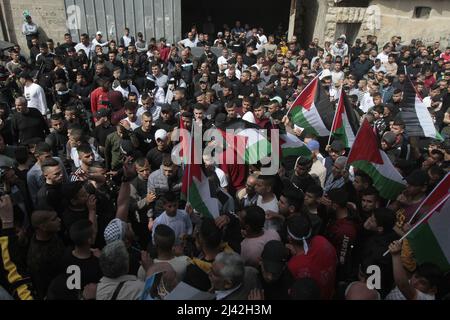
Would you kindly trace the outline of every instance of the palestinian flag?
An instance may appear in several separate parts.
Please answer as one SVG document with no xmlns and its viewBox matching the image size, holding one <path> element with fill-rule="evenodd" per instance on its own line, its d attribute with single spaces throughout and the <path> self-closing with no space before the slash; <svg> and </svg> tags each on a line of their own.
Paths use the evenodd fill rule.
<svg viewBox="0 0 450 320">
<path fill-rule="evenodd" d="M 289 112 L 291 120 L 294 124 L 311 132 L 318 136 L 329 136 L 334 115 L 332 103 L 330 102 L 330 98 L 321 84 L 317 76 L 299 95 L 293 103 Z"/>
<path fill-rule="evenodd" d="M 402 119 L 405 123 L 405 130 L 407 135 L 411 137 L 425 137 L 434 139 L 443 140 L 442 136 L 437 131 L 430 113 L 420 97 L 416 91 L 411 79 L 408 77 L 405 83 L 403 101 L 401 116 Z"/>
<path fill-rule="evenodd" d="M 448 192 L 445 197 L 434 206 L 425 218 L 420 221 L 412 230 L 408 236 L 406 237 L 413 251 L 414 257 L 417 263 L 421 264 L 425 262 L 430 262 L 435 264 L 441 268 L 443 272 L 450 271 L 450 234 L 448 231 L 450 227 L 450 195 Z"/>
<path fill-rule="evenodd" d="M 280 141 L 281 157 L 286 158 L 290 156 L 294 156 L 298 157 L 301 156 L 311 157 L 311 152 L 305 143 L 296 136 L 290 133 L 280 135 Z"/>
<path fill-rule="evenodd" d="M 331 129 L 331 133 L 336 139 L 340 140 L 345 144 L 346 148 L 351 148 L 355 140 L 356 135 L 359 127 L 358 120 L 347 98 L 345 91 L 341 89 L 341 92 L 333 123 Z"/>
<path fill-rule="evenodd" d="M 210 187 L 209 181 L 202 169 L 201 162 L 201 154 L 197 155 L 195 152 L 194 143 L 194 139 L 192 138 L 192 142 L 189 150 L 191 162 L 187 164 L 184 170 L 182 182 L 182 197 L 191 205 L 193 209 L 200 213 L 202 216 L 215 218 L 219 216 L 218 200 L 212 197 Z"/>
<path fill-rule="evenodd" d="M 379 144 L 378 139 L 367 119 L 365 119 L 357 135 L 349 155 L 347 163 L 369 175 L 372 179 L 375 187 L 383 198 L 393 200 L 402 192 L 405 187 L 405 183 L 403 178 L 393 165 L 388 157 L 383 151 L 379 149 Z"/>
<path fill-rule="evenodd" d="M 427 213 L 437 204 L 449 193 L 450 187 L 450 173 L 447 174 L 432 191 L 419 206 L 414 214 L 411 218 L 409 222 L 411 224 L 415 224 L 416 221 L 419 220 Z"/>
<path fill-rule="evenodd" d="M 255 164 L 259 161 L 270 156 L 271 152 L 271 144 L 264 133 L 260 130 L 252 128 L 241 130 L 235 132 L 230 130 L 226 131 L 220 130 L 220 131 L 226 142 L 228 148 L 227 152 L 235 152 L 238 156 L 238 161 L 244 164 Z M 230 156 L 232 155 L 227 154 L 227 158 L 235 158 Z"/>
</svg>

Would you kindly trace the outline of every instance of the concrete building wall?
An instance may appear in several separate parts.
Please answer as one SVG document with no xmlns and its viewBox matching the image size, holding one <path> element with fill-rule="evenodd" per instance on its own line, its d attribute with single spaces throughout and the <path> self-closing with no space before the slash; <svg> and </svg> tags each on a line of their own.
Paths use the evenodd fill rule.
<svg viewBox="0 0 450 320">
<path fill-rule="evenodd" d="M 5 23 L 6 29 L 3 36 L 7 40 L 14 43 L 18 43 L 23 49 L 24 54 L 28 52 L 25 38 L 22 34 L 22 26 L 24 22 L 23 12 L 27 10 L 32 17 L 34 22 L 38 24 L 40 31 L 40 39 L 43 40 L 50 38 L 56 42 L 61 41 L 64 37 L 63 35 L 67 32 L 64 0 L 5 0 L 0 0 L 2 18 Z"/>
<path fill-rule="evenodd" d="M 360 23 L 361 27 L 357 36 L 363 38 L 369 35 L 377 35 L 379 43 L 384 43 L 390 40 L 393 35 L 397 35 L 401 36 L 403 41 L 409 43 L 411 39 L 419 39 L 428 44 L 436 41 L 440 41 L 443 47 L 450 45 L 450 1 L 446 0 L 372 0 L 368 7 L 348 7 L 336 6 L 335 0 L 318 0 L 319 5 L 318 16 L 315 27 L 314 35 L 325 41 L 334 41 L 336 37 L 336 24 L 348 23 L 351 24 Z M 429 18 L 423 19 L 414 18 L 414 9 L 419 6 L 432 8 Z M 325 17 L 323 20 L 319 17 Z"/>
<path fill-rule="evenodd" d="M 450 45 L 450 1 L 446 0 L 399 0 L 395 1 L 389 0 L 373 0 L 372 5 L 378 6 L 381 12 L 380 27 L 376 32 L 380 44 L 390 40 L 391 36 L 396 35 L 401 36 L 404 42 L 409 43 L 411 39 L 419 39 L 428 44 L 432 43 L 436 41 L 440 41 L 442 46 L 446 46 Z M 414 18 L 414 9 L 419 6 L 432 8 L 429 19 L 420 19 Z"/>
</svg>

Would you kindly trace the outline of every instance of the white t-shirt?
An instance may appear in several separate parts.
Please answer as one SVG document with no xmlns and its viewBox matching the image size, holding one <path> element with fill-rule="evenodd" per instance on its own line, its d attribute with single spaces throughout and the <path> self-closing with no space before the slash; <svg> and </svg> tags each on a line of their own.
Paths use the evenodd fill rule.
<svg viewBox="0 0 450 320">
<path fill-rule="evenodd" d="M 224 171 L 217 167 L 215 168 L 215 172 L 220 182 L 220 187 L 222 188 L 226 188 L 228 185 L 228 181 L 226 176 L 224 172 Z"/>
<path fill-rule="evenodd" d="M 152 114 L 152 123 L 154 123 L 159 119 L 161 111 L 161 107 L 159 106 L 153 106 L 148 109 L 146 109 L 142 106 L 138 109 L 137 113 L 137 117 L 140 119 L 143 113 L 148 111 L 149 112 Z"/>
<path fill-rule="evenodd" d="M 219 68 L 223 68 L 221 70 L 229 68 L 228 67 L 228 58 L 223 57 L 225 56 L 220 56 L 217 61 L 217 63 L 219 67 Z"/>
<path fill-rule="evenodd" d="M 78 43 L 75 47 L 75 49 L 77 52 L 82 49 L 83 50 L 84 50 L 88 58 L 90 58 L 91 52 L 92 50 L 93 52 L 92 46 L 90 43 L 89 46 L 86 46 L 82 43 Z"/>
<path fill-rule="evenodd" d="M 278 205 L 278 201 L 276 197 L 274 196 L 272 200 L 268 202 L 264 203 L 262 201 L 262 196 L 258 196 L 257 202 L 257 206 L 261 207 L 265 212 L 270 211 L 277 213 L 278 213 L 279 210 Z"/>
<path fill-rule="evenodd" d="M 268 40 L 267 37 L 264 35 L 257 35 L 258 38 L 260 42 L 261 43 L 256 45 L 256 49 L 259 51 L 267 42 L 268 44 Z"/>
<path fill-rule="evenodd" d="M 367 113 L 370 108 L 374 106 L 373 98 L 370 94 L 369 92 L 366 92 L 361 99 L 359 108 L 365 113 Z"/>
<path fill-rule="evenodd" d="M 24 95 L 28 103 L 27 106 L 30 108 L 34 108 L 40 111 L 42 115 L 44 115 L 45 116 L 48 112 L 47 104 L 44 90 L 43 89 L 40 85 L 33 83 L 31 85 L 27 86 L 25 86 L 24 91 Z"/>
<path fill-rule="evenodd" d="M 75 167 L 78 168 L 82 165 L 81 164 L 79 157 L 78 152 L 76 148 L 71 148 L 70 153 L 70 158 L 73 160 L 74 164 Z M 95 148 L 91 145 L 91 148 L 94 155 L 94 160 L 97 161 L 102 161 L 104 160 L 98 153 Z"/>
<path fill-rule="evenodd" d="M 133 131 L 141 126 L 141 121 L 139 117 L 138 116 L 135 122 L 131 122 L 128 118 L 124 118 L 123 121 L 127 122 L 130 126 Z"/>
<path fill-rule="evenodd" d="M 406 300 L 406 298 L 402 293 L 398 287 L 396 287 L 386 296 L 385 300 L 395 300 L 397 301 L 402 300 Z M 435 300 L 435 296 L 430 294 L 426 294 L 416 289 L 416 293 L 417 293 L 415 301 L 416 300 Z"/>
<path fill-rule="evenodd" d="M 193 41 L 192 41 L 188 38 L 184 39 L 179 42 L 181 43 L 185 46 L 183 47 L 190 47 L 192 48 L 197 46 L 198 40 L 196 39 Z"/>
<path fill-rule="evenodd" d="M 133 39 L 129 36 L 125 36 L 125 34 L 122 38 L 124 41 L 124 46 L 127 47 L 129 46 L 132 40 Z"/>
<path fill-rule="evenodd" d="M 379 59 L 380 59 L 381 63 L 384 64 L 388 62 L 388 55 L 386 54 L 382 51 L 382 52 L 378 54 L 376 58 Z"/>
<path fill-rule="evenodd" d="M 125 89 L 120 86 L 119 86 L 113 90 L 121 93 L 124 99 L 128 99 L 128 94 L 131 92 L 128 89 L 128 87 Z M 129 87 L 131 91 L 137 94 L 139 100 L 140 95 L 138 90 L 134 85 L 130 85 Z"/>
</svg>

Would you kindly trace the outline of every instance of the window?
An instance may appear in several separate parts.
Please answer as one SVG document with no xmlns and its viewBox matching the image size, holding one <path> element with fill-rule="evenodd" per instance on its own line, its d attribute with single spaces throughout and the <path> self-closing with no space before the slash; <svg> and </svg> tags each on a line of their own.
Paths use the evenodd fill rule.
<svg viewBox="0 0 450 320">
<path fill-rule="evenodd" d="M 414 11 L 414 18 L 419 19 L 428 19 L 430 16 L 431 11 L 431 7 L 416 7 Z"/>
</svg>

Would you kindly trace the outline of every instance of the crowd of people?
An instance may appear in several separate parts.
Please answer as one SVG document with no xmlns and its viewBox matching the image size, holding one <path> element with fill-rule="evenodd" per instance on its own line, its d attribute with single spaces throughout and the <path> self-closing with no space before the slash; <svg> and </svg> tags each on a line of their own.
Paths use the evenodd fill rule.
<svg viewBox="0 0 450 320">
<path fill-rule="evenodd" d="M 450 50 L 437 42 L 430 46 L 414 39 L 408 45 L 395 35 L 389 43 L 378 44 L 375 35 L 349 44 L 344 34 L 334 44 L 315 39 L 304 48 L 297 37 L 288 40 L 283 33 L 265 35 L 263 28 L 243 28 L 238 20 L 233 28 L 211 35 L 193 27 L 182 41 L 169 45 L 164 38 L 145 41 L 141 32 L 134 37 L 127 28 L 118 41 L 106 41 L 100 31 L 93 38 L 83 33 L 77 44 L 68 33 L 61 43 L 40 39 L 31 17 L 27 17 L 23 30 L 28 42 L 29 58 L 25 58 L 18 44 L 0 56 L 0 212 L 1 228 L 0 299 L 38 299 L 157 300 L 175 295 L 191 300 L 192 288 L 215 300 L 329 299 L 346 300 L 423 300 L 444 299 L 449 292 L 449 277 L 433 263 L 417 264 L 406 242 L 398 241 L 410 227 L 408 220 L 429 192 L 443 179 L 450 167 Z M 261 164 L 216 163 L 206 155 L 202 165 L 221 213 L 215 220 L 194 209 L 181 196 L 184 167 L 173 160 L 173 136 L 182 128 L 190 130 L 194 124 L 206 129 L 239 121 L 269 130 L 290 128 L 308 147 L 313 155 L 282 160 L 277 175 L 261 175 Z M 347 165 L 348 148 L 337 138 L 330 143 L 308 130 L 293 126 L 285 114 L 297 96 L 318 74 L 332 103 L 336 104 L 341 89 L 347 92 L 359 121 L 368 120 L 378 134 L 380 145 L 405 179 L 407 188 L 392 202 L 382 198 L 368 175 Z M 445 141 L 408 136 L 402 116 L 403 92 L 407 77 L 411 79 Z M 381 269 L 381 287 L 367 287 L 368 267 L 375 265 Z M 80 270 L 79 286 L 70 287 L 73 265 Z M 204 47 L 202 56 L 192 55 L 192 47 Z M 218 57 L 211 48 L 220 48 L 222 55 Z"/>
</svg>

